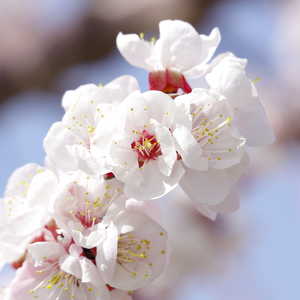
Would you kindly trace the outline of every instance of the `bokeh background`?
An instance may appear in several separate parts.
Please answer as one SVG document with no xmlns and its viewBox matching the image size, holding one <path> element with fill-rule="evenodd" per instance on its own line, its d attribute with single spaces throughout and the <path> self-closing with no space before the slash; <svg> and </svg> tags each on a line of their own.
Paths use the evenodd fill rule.
<svg viewBox="0 0 300 300">
<path fill-rule="evenodd" d="M 214 223 L 197 213 L 179 188 L 160 201 L 165 217 L 165 226 L 169 233 L 173 252 L 170 264 L 159 278 L 149 286 L 135 292 L 134 300 L 192 300 L 196 299 L 215 300 L 300 300 L 300 294 L 300 158 L 300 0 L 218 0 L 40 0 L 0 0 L 0 194 L 3 195 L 8 177 L 17 168 L 29 162 L 43 163 L 45 155 L 42 142 L 52 123 L 62 120 L 63 112 L 60 103 L 64 91 L 75 88 L 85 83 L 106 84 L 118 76 L 129 74 L 137 77 L 142 91 L 146 91 L 148 84 L 148 72 L 130 66 L 118 52 L 115 45 L 115 38 L 118 32 L 129 33 L 144 32 L 145 38 L 158 37 L 158 21 L 165 19 L 181 19 L 189 22 L 201 33 L 208 35 L 214 26 L 219 26 L 222 38 L 216 54 L 231 50 L 236 56 L 248 59 L 247 73 L 250 78 L 260 77 L 257 86 L 261 101 L 266 109 L 269 121 L 275 130 L 277 141 L 272 145 L 257 149 L 248 149 L 251 158 L 250 175 L 242 178 L 238 186 L 241 206 L 238 212 L 218 217 Z M 8 284 L 14 278 L 14 270 L 8 265 L 0 273 L 0 289 Z M 204 78 L 189 81 L 192 87 L 207 87 Z"/>
</svg>

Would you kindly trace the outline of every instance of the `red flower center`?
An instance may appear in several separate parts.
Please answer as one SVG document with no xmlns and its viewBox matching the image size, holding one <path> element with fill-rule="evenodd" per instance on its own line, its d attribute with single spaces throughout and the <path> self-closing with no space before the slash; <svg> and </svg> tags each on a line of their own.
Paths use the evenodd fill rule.
<svg viewBox="0 0 300 300">
<path fill-rule="evenodd" d="M 141 167 L 144 163 L 146 160 L 146 162 L 151 159 L 156 159 L 162 154 L 160 146 L 159 141 L 157 140 L 155 135 L 151 135 L 145 130 L 144 130 L 137 141 L 132 143 L 130 148 L 134 149 L 134 151 L 138 153 L 139 166 Z"/>
</svg>

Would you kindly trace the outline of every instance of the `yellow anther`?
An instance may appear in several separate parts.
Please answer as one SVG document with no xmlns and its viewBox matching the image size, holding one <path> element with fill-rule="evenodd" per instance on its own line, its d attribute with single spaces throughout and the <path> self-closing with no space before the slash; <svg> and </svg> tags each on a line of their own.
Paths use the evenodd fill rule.
<svg viewBox="0 0 300 300">
<path fill-rule="evenodd" d="M 88 210 L 87 213 L 90 213 L 92 211 Z"/>
<path fill-rule="evenodd" d="M 145 274 L 145 277 L 149 276 L 147 275 L 149 274 Z"/>
<path fill-rule="evenodd" d="M 141 32 L 140 34 L 140 38 L 143 39 L 144 37 L 144 33 Z"/>
<path fill-rule="evenodd" d="M 100 83 L 99 85 L 98 83 L 98 87 L 102 87 L 104 86 Z"/>
<path fill-rule="evenodd" d="M 132 130 L 133 133 L 135 133 L 135 130 Z"/>
<path fill-rule="evenodd" d="M 147 110 L 146 106 L 144 109 L 145 110 Z"/>
<path fill-rule="evenodd" d="M 47 287 L 47 289 L 51 289 L 52 285 L 53 284 L 49 284 Z"/>
<path fill-rule="evenodd" d="M 71 211 L 70 210 L 70 214 L 73 214 L 75 212 Z"/>
<path fill-rule="evenodd" d="M 163 232 L 160 232 L 161 237 L 163 234 Z"/>
<path fill-rule="evenodd" d="M 153 43 L 155 42 L 155 38 L 153 37 L 152 36 L 150 43 L 154 44 Z"/>
<path fill-rule="evenodd" d="M 168 112 L 164 113 L 167 115 L 168 115 Z"/>
<path fill-rule="evenodd" d="M 86 118 L 86 114 L 84 114 L 83 117 Z"/>
<path fill-rule="evenodd" d="M 218 160 L 221 160 L 221 158 L 218 158 Z"/>
<path fill-rule="evenodd" d="M 228 149 L 228 151 L 232 151 L 232 149 Z"/>
<path fill-rule="evenodd" d="M 138 168 L 141 170 L 142 170 L 142 167 Z"/>
<path fill-rule="evenodd" d="M 74 185 L 75 184 L 78 182 L 74 181 Z"/>
<path fill-rule="evenodd" d="M 41 287 L 42 289 L 46 287 L 44 286 L 43 284 Z"/>
<path fill-rule="evenodd" d="M 84 213 L 82 212 L 80 212 L 80 215 L 84 215 Z"/>
<path fill-rule="evenodd" d="M 81 229 L 80 228 L 77 230 L 81 232 Z"/>
<path fill-rule="evenodd" d="M 89 288 L 88 291 L 91 291 L 92 289 L 93 288 Z"/>
<path fill-rule="evenodd" d="M 69 276 L 70 275 L 65 275 L 65 278 L 68 278 Z"/>
<path fill-rule="evenodd" d="M 252 81 L 254 82 L 258 82 L 260 80 L 257 76 L 257 78 Z"/>
<path fill-rule="evenodd" d="M 152 266 L 152 263 L 149 263 L 149 266 Z"/>
<path fill-rule="evenodd" d="M 202 109 L 202 107 L 200 107 L 199 110 L 200 112 Z"/>
<path fill-rule="evenodd" d="M 132 111 L 133 111 L 133 108 L 129 109 Z"/>
<path fill-rule="evenodd" d="M 134 276 L 137 274 L 134 272 L 131 274 Z"/>
<path fill-rule="evenodd" d="M 164 250 L 160 252 L 163 254 L 166 252 Z"/>
<path fill-rule="evenodd" d="M 91 99 L 90 103 L 92 104 L 93 102 Z"/>
<path fill-rule="evenodd" d="M 210 106 L 210 103 L 208 103 L 207 106 Z"/>
<path fill-rule="evenodd" d="M 68 291 L 68 288 L 63 289 L 66 291 Z"/>
<path fill-rule="evenodd" d="M 70 198 L 67 198 L 67 201 L 70 201 Z"/>
</svg>

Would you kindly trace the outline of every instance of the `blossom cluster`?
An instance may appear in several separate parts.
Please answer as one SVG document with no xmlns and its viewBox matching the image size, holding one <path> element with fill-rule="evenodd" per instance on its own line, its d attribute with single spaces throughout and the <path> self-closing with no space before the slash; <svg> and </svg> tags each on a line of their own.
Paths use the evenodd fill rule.
<svg viewBox="0 0 300 300">
<path fill-rule="evenodd" d="M 136 79 L 131 76 L 121 76 L 103 87 L 89 84 L 65 93 L 61 102 L 65 112 L 62 121 L 53 124 L 44 140 L 44 148 L 47 155 L 43 167 L 32 162 L 16 170 L 9 179 L 4 196 L 1 200 L 0 237 L 0 263 L 11 263 L 17 270 L 16 277 L 6 295 L 7 299 L 97 299 L 126 300 L 134 290 L 142 287 L 154 280 L 162 273 L 170 252 L 167 242 L 167 232 L 162 226 L 162 214 L 156 199 L 162 197 L 179 185 L 200 213 L 214 220 L 218 213 L 228 213 L 239 209 L 239 200 L 235 185 L 242 175 L 248 174 L 249 155 L 245 152 L 245 145 L 257 147 L 272 143 L 275 138 L 259 100 L 254 81 L 249 79 L 244 71 L 248 60 L 237 58 L 230 52 L 219 55 L 208 65 L 221 39 L 218 28 L 213 29 L 209 36 L 199 35 L 190 24 L 177 20 L 160 21 L 160 39 L 147 42 L 142 35 L 118 33 L 117 47 L 128 62 L 149 71 L 149 92 L 141 93 Z M 205 74 L 209 89 L 191 88 L 186 79 L 199 77 Z M 180 88 L 184 94 L 177 93 Z"/>
</svg>

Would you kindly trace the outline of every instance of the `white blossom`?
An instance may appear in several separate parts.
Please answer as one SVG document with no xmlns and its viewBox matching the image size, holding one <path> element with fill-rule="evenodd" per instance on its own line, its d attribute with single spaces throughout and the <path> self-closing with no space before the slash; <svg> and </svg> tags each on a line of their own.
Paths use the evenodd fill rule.
<svg viewBox="0 0 300 300">
<path fill-rule="evenodd" d="M 102 178 L 94 176 L 88 176 L 84 173 L 79 171 L 62 182 L 52 197 L 51 210 L 54 219 L 64 235 L 68 237 L 72 237 L 76 244 L 89 249 L 95 247 L 99 242 L 104 233 L 105 229 L 117 214 L 125 210 L 125 201 L 127 199 L 123 193 L 123 186 L 124 184 L 115 179 L 111 179 L 106 181 Z"/>
<path fill-rule="evenodd" d="M 6 233 L 25 236 L 46 225 L 51 219 L 49 212 L 49 203 L 52 192 L 57 186 L 59 179 L 53 170 L 49 170 L 46 168 L 33 163 L 29 163 L 17 169 L 10 177 L 5 191 L 4 198 L 0 199 L 0 233 Z"/>
<path fill-rule="evenodd" d="M 191 92 L 191 88 L 184 78 L 196 78 L 202 76 L 206 71 L 208 67 L 207 63 L 214 53 L 221 39 L 218 28 L 214 28 L 209 36 L 199 35 L 193 27 L 189 23 L 179 20 L 164 20 L 159 23 L 160 37 L 156 42 L 154 38 L 149 42 L 144 40 L 142 33 L 140 38 L 135 34 L 128 34 L 124 35 L 120 32 L 117 37 L 116 43 L 119 50 L 126 60 L 133 65 L 147 70 L 151 72 L 149 78 L 149 89 L 167 92 L 177 92 L 177 88 L 182 88 L 186 92 Z"/>
<path fill-rule="evenodd" d="M 138 92 L 133 93 L 124 100 L 118 108 L 122 113 L 122 117 L 114 120 L 120 125 L 111 131 L 112 138 L 108 146 L 106 159 L 109 168 L 117 179 L 125 183 L 124 192 L 128 198 L 134 198 L 138 200 L 147 200 L 157 198 L 165 194 L 177 185 L 184 172 L 183 168 L 177 160 L 177 155 L 171 131 L 176 124 L 191 124 L 188 116 L 178 109 L 172 99 L 166 94 L 156 91 L 151 91 L 141 94 Z"/>
<path fill-rule="evenodd" d="M 185 170 L 185 172 L 179 184 L 190 199 L 197 203 L 211 205 L 215 205 L 224 201 L 229 194 L 233 183 L 230 179 L 225 170 L 241 162 L 244 152 L 245 139 L 240 135 L 235 127 L 231 125 L 231 121 L 234 117 L 233 113 L 226 98 L 216 93 L 202 89 L 194 89 L 190 94 L 177 97 L 175 100 L 176 105 L 181 109 L 188 112 L 192 120 L 192 124 L 189 128 L 177 125 L 173 133 L 176 149 L 179 155 L 179 159 Z"/>
<path fill-rule="evenodd" d="M 229 53 L 216 58 L 216 62 L 212 62 L 214 67 L 210 73 L 206 75 L 206 79 L 212 91 L 219 93 L 226 97 L 234 114 L 233 124 L 237 127 L 239 131 L 246 139 L 249 146 L 258 147 L 267 145 L 273 143 L 275 139 L 274 131 L 268 123 L 265 111 L 260 102 L 254 82 L 248 78 L 245 72 L 245 68 L 247 64 L 247 60 L 238 58 Z"/>
<path fill-rule="evenodd" d="M 34 244 L 29 246 L 29 252 L 36 264 L 26 261 L 21 268 L 17 270 L 17 275 L 11 286 L 15 300 L 29 300 L 37 298 L 42 299 L 50 299 L 65 300 L 69 299 L 104 300 L 109 299 L 109 293 L 107 288 L 104 284 L 100 274 L 96 266 L 88 258 L 81 256 L 83 249 L 77 245 L 73 244 L 66 250 L 61 244 L 53 242 L 43 242 Z"/>
<path fill-rule="evenodd" d="M 167 253 L 167 233 L 163 228 L 144 213 L 136 211 L 131 211 L 118 215 L 106 230 L 106 236 L 97 247 L 97 254 L 96 259 L 97 265 L 103 275 L 104 279 L 110 286 L 127 291 L 136 289 L 144 286 L 158 277 L 161 273 L 165 265 Z"/>
<path fill-rule="evenodd" d="M 119 104 L 124 98 L 132 92 L 139 89 L 136 79 L 130 76 L 123 76 L 103 87 L 90 84 L 80 87 L 74 91 L 68 91 L 64 96 L 62 104 L 67 110 L 61 122 L 57 122 L 53 124 L 44 140 L 44 148 L 51 161 L 59 168 L 66 172 L 73 172 L 81 170 L 88 174 L 94 175 L 104 174 L 108 172 L 105 166 L 105 159 L 100 156 L 93 156 L 91 152 L 91 139 L 96 133 L 96 128 L 99 120 L 105 116 L 100 112 L 99 105 L 104 104 L 109 107 Z"/>
</svg>

